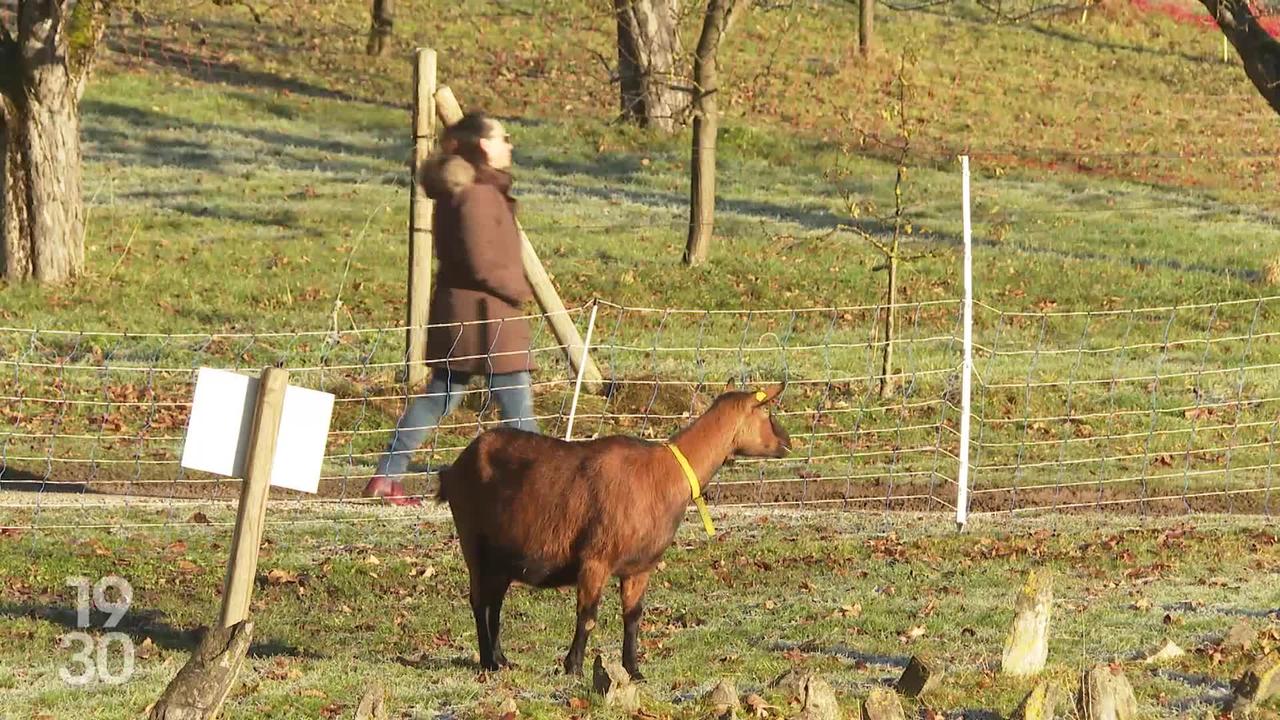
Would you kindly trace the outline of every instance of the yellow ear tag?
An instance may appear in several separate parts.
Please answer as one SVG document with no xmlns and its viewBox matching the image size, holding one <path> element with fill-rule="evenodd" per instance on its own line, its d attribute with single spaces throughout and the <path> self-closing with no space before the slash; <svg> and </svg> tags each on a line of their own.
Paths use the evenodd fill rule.
<svg viewBox="0 0 1280 720">
<path fill-rule="evenodd" d="M 755 398 L 757 402 L 764 402 L 767 397 L 767 393 L 763 391 L 757 391 L 755 394 Z"/>
</svg>

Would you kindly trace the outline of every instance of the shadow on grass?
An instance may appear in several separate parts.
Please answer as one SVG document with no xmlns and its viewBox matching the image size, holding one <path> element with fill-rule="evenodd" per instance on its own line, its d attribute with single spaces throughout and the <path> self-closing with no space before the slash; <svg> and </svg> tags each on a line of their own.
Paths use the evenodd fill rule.
<svg viewBox="0 0 1280 720">
<path fill-rule="evenodd" d="M 81 494 L 93 492 L 87 484 L 75 482 L 66 483 L 60 482 L 49 482 L 50 478 L 46 475 L 34 473 L 29 471 L 7 467 L 0 469 L 0 491 L 16 492 L 72 494 Z"/>
<path fill-rule="evenodd" d="M 203 636 L 204 628 L 188 629 L 174 627 L 165 620 L 163 611 L 130 608 L 117 625 L 111 628 L 104 628 L 109 615 L 98 611 L 91 611 L 89 629 L 124 633 L 134 641 L 135 646 L 149 639 L 153 644 L 164 649 L 189 652 L 195 649 Z M 78 613 L 74 608 L 50 605 L 28 604 L 0 604 L 0 617 L 35 619 L 63 626 L 70 631 L 86 629 L 79 626 Z M 284 656 L 318 660 L 321 656 L 278 641 L 253 642 L 249 650 L 249 656 L 259 658 Z"/>
<path fill-rule="evenodd" d="M 233 60 L 226 60 L 227 53 L 221 53 L 222 57 L 197 52 L 166 39 L 132 31 L 129 26 L 120 26 L 108 34 L 107 48 L 118 55 L 116 61 L 124 66 L 140 65 L 167 70 L 197 81 L 222 83 L 229 86 L 268 90 L 306 97 L 354 101 L 386 107 L 403 107 L 376 97 L 353 94 L 270 72 L 248 68 Z M 203 30 L 220 29 L 225 31 L 219 38 L 218 46 L 221 50 L 263 56 L 267 50 L 276 56 L 296 56 L 300 49 L 263 41 L 249 33 L 253 26 L 246 24 L 204 21 L 202 25 Z M 228 41 L 234 37 L 253 38 L 253 46 L 243 42 L 237 47 L 228 46 Z"/>
</svg>

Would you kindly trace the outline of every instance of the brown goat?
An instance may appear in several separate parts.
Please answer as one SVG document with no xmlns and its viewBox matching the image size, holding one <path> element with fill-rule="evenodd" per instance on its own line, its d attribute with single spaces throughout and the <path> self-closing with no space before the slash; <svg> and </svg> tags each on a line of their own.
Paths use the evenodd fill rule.
<svg viewBox="0 0 1280 720">
<path fill-rule="evenodd" d="M 587 638 L 593 628 L 603 587 L 610 576 L 619 576 L 624 625 L 623 666 L 634 678 L 641 678 L 637 665 L 637 637 L 643 600 L 651 573 L 672 541 L 692 496 L 691 486 L 670 443 L 685 455 L 702 488 L 731 456 L 784 457 L 789 451 L 790 438 L 771 416 L 768 409 L 784 388 L 779 385 L 755 393 L 730 390 L 717 398 L 706 412 L 664 444 L 620 435 L 574 443 L 508 428 L 493 428 L 475 438 L 452 466 L 441 472 L 439 500 L 449 504 L 470 578 L 470 598 L 476 625 L 481 666 L 490 671 L 509 664 L 500 646 L 500 613 L 505 596 L 512 581 L 541 588 L 577 585 L 577 627 L 563 665 L 566 673 L 581 674 Z"/>
</svg>

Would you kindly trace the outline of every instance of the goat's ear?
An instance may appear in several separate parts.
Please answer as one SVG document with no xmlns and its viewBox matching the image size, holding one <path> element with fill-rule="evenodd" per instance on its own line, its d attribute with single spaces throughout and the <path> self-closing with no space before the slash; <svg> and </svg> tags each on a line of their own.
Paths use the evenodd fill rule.
<svg viewBox="0 0 1280 720">
<path fill-rule="evenodd" d="M 786 383 L 782 382 L 762 389 L 756 392 L 756 397 L 758 404 L 762 406 L 774 402 L 782 393 L 785 389 Z"/>
</svg>

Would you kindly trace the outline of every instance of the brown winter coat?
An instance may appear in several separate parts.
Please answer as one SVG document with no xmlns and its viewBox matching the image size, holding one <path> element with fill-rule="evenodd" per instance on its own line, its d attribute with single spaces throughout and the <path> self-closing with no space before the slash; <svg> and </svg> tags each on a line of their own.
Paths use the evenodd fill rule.
<svg viewBox="0 0 1280 720">
<path fill-rule="evenodd" d="M 522 306 L 534 297 L 523 272 L 520 237 L 515 222 L 515 201 L 510 195 L 511 175 L 486 166 L 475 166 L 458 156 L 442 155 L 429 159 L 422 170 L 422 183 L 427 194 L 434 199 L 434 248 L 438 263 L 427 334 L 427 361 L 434 367 L 472 374 L 500 374 L 534 369 L 530 352 L 530 323 L 521 317 L 527 314 Z"/>
</svg>

